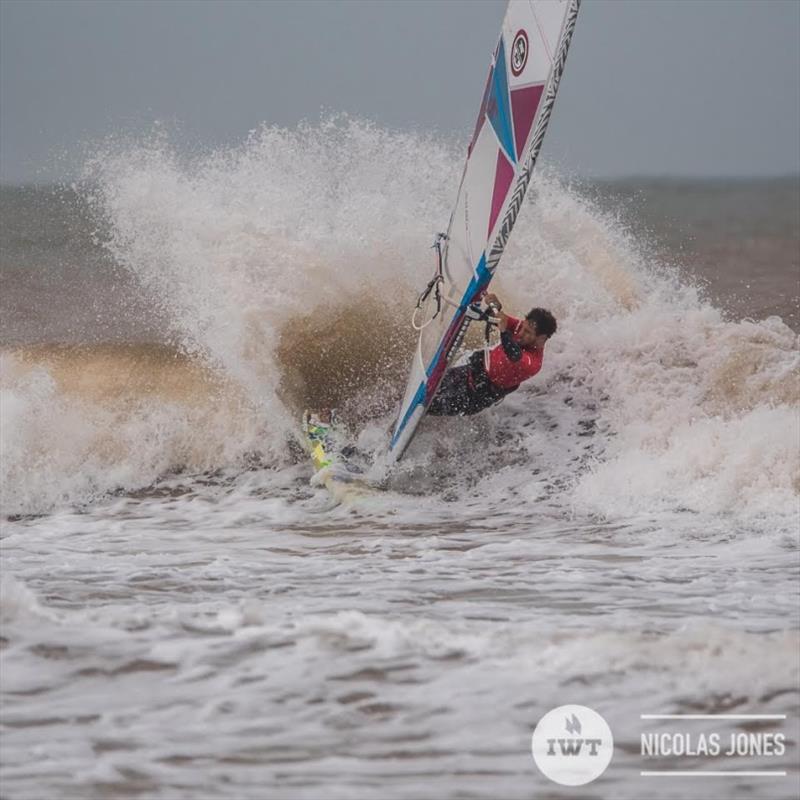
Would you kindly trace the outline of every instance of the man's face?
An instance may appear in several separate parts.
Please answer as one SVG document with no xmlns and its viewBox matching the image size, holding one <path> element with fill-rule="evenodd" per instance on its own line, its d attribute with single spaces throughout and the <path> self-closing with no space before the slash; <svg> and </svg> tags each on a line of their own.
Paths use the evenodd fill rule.
<svg viewBox="0 0 800 800">
<path fill-rule="evenodd" d="M 519 342 L 523 348 L 530 349 L 536 347 L 541 349 L 548 338 L 543 335 L 537 335 L 535 323 L 527 319 L 523 319 L 519 337 Z"/>
</svg>

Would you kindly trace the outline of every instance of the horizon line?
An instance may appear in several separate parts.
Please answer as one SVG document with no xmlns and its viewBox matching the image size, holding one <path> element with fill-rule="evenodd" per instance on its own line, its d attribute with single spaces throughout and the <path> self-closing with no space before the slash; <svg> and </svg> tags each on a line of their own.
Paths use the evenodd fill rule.
<svg viewBox="0 0 800 800">
<path fill-rule="evenodd" d="M 599 175 L 562 174 L 565 182 L 613 182 L 636 181 L 677 182 L 695 181 L 700 182 L 755 182 L 796 180 L 800 185 L 800 171 L 784 173 L 719 174 L 630 173 Z M 65 187 L 77 182 L 75 178 L 64 177 L 47 180 L 10 180 L 0 177 L 0 189 L 39 189 Z"/>
</svg>

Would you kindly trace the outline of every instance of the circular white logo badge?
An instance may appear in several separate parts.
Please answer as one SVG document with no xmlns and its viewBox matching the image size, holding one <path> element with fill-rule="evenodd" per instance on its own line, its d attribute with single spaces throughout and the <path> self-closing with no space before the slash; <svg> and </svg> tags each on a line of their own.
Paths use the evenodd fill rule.
<svg viewBox="0 0 800 800">
<path fill-rule="evenodd" d="M 593 781 L 603 773 L 611 761 L 613 753 L 613 736 L 605 719 L 596 711 L 581 705 L 563 705 L 550 711 L 541 718 L 532 735 L 532 753 L 537 766 L 544 775 L 556 783 L 569 786 L 579 786 Z"/>
<path fill-rule="evenodd" d="M 511 69 L 514 76 L 517 77 L 521 74 L 527 61 L 529 46 L 527 34 L 524 29 L 520 29 L 516 34 L 513 41 L 510 57 L 511 63 Z"/>
</svg>

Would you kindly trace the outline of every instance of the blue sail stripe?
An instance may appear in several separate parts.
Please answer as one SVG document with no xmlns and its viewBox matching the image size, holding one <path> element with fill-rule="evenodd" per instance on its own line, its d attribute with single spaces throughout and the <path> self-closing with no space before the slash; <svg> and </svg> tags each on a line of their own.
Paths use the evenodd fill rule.
<svg viewBox="0 0 800 800">
<path fill-rule="evenodd" d="M 511 124 L 511 118 L 504 43 L 501 36 L 492 81 L 492 89 L 487 108 L 487 115 L 502 147 L 511 162 L 515 165 L 517 161 Z"/>
<path fill-rule="evenodd" d="M 426 390 L 426 382 L 421 382 L 407 411 L 397 428 L 390 443 L 390 449 L 394 447 L 398 439 L 416 408 L 424 401 Z"/>
</svg>

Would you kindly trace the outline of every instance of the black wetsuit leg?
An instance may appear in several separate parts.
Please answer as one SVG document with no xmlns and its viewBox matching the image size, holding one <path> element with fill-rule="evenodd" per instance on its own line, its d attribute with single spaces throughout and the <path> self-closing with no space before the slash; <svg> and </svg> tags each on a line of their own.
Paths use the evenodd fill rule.
<svg viewBox="0 0 800 800">
<path fill-rule="evenodd" d="M 434 415 L 464 415 L 471 404 L 470 389 L 470 365 L 464 365 L 449 369 L 444 376 L 433 400 L 428 408 L 428 413 Z"/>
<path fill-rule="evenodd" d="M 482 350 L 472 354 L 469 364 L 452 368 L 445 374 L 436 395 L 428 408 L 428 413 L 434 415 L 473 415 L 493 405 L 515 389 L 502 390 L 490 382 L 485 370 Z"/>
</svg>

